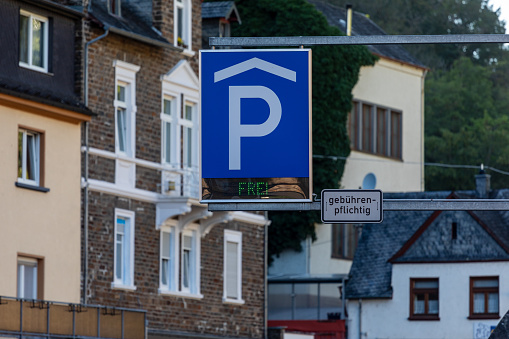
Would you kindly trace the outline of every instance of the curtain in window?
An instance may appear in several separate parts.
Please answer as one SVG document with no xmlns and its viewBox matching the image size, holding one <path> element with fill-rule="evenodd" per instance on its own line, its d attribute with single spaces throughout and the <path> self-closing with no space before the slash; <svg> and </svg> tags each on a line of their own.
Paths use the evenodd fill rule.
<svg viewBox="0 0 509 339">
<path fill-rule="evenodd" d="M 29 20 L 28 16 L 20 15 L 20 29 L 19 54 L 19 58 L 21 62 L 27 63 L 29 62 L 28 57 L 29 35 Z"/>
<path fill-rule="evenodd" d="M 118 108 L 117 111 L 117 125 L 118 143 L 119 151 L 124 152 L 126 152 L 127 136 L 126 115 L 126 109 L 124 108 Z"/>
<path fill-rule="evenodd" d="M 170 255 L 171 257 L 170 249 L 171 245 L 170 241 L 170 236 L 171 236 L 169 232 L 162 232 L 162 253 L 161 276 L 161 284 L 169 288 L 170 284 Z"/>
<path fill-rule="evenodd" d="M 170 122 L 166 122 L 164 123 L 165 129 L 165 162 L 167 163 L 171 163 L 171 147 L 172 143 L 171 142 L 171 124 Z"/>
<path fill-rule="evenodd" d="M 425 312 L 425 303 L 424 296 L 422 295 L 416 295 L 414 298 L 414 314 L 424 314 Z"/>
<path fill-rule="evenodd" d="M 484 293 L 475 293 L 474 296 L 474 303 L 473 308 L 474 308 L 473 312 L 476 313 L 485 313 L 485 298 Z"/>
<path fill-rule="evenodd" d="M 44 55 L 43 51 L 44 47 L 44 27 L 45 23 L 34 18 L 32 18 L 32 65 L 38 66 L 40 67 L 44 67 Z"/>
<path fill-rule="evenodd" d="M 116 247 L 115 270 L 115 279 L 122 281 L 124 276 L 123 272 L 123 264 L 124 262 L 123 257 L 125 242 L 125 219 L 117 218 L 116 227 Z"/>
<path fill-rule="evenodd" d="M 499 303 L 498 293 L 489 293 L 488 296 L 488 313 L 498 313 L 499 309 L 498 301 Z"/>
<path fill-rule="evenodd" d="M 239 276 L 238 267 L 238 244 L 234 242 L 230 242 L 228 241 L 226 245 L 226 278 L 226 298 L 238 299 L 239 298 L 237 285 Z"/>
<path fill-rule="evenodd" d="M 26 152 L 27 156 L 26 165 L 27 166 L 26 173 L 26 179 L 34 180 L 38 180 L 36 178 L 37 164 L 37 153 L 36 136 L 31 134 L 27 134 L 26 143 L 27 141 L 27 148 Z"/>
</svg>

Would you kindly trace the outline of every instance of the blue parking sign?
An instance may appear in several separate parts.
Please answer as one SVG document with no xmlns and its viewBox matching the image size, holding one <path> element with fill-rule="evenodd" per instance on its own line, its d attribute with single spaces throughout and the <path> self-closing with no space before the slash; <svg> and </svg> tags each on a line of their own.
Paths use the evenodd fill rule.
<svg viewBox="0 0 509 339">
<path fill-rule="evenodd" d="M 295 49 L 293 50 L 209 50 L 200 52 L 202 156 L 202 200 L 246 200 L 266 198 L 296 200 L 310 200 L 311 187 L 311 49 Z"/>
</svg>

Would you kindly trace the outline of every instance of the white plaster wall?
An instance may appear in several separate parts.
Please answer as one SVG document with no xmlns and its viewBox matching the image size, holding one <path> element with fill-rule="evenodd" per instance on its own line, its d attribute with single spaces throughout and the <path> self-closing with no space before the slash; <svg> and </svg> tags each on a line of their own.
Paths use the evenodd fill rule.
<svg viewBox="0 0 509 339">
<path fill-rule="evenodd" d="M 311 244 L 310 251 L 310 274 L 347 274 L 349 273 L 352 262 L 351 260 L 345 260 L 333 258 L 331 257 L 332 251 L 332 237 L 331 224 L 317 224 L 315 227 L 315 231 L 317 236 L 317 240 Z"/>
<path fill-rule="evenodd" d="M 372 67 L 362 67 L 359 80 L 353 91 L 354 99 L 363 101 L 403 111 L 403 122 L 402 161 L 355 151 L 352 151 L 346 163 L 345 170 L 341 182 L 341 188 L 356 189 L 361 188 L 364 177 L 369 173 L 374 173 L 377 179 L 376 188 L 389 192 L 422 191 L 424 187 L 423 144 L 423 83 L 424 70 L 419 68 L 382 58 Z"/>
<path fill-rule="evenodd" d="M 0 231 L 2 242 L 0 249 L 0 270 L 2 277 L 0 281 L 0 296 L 17 296 L 17 253 L 22 253 L 44 257 L 44 299 L 49 300 L 76 303 L 80 301 L 80 159 L 80 124 L 73 124 L 6 107 L 0 106 L 1 121 L 0 126 L 0 154 L 2 161 L 0 165 L 2 176 L 0 183 Z M 46 193 L 16 187 L 18 159 L 18 125 L 45 131 L 45 187 L 51 190 Z"/>
<path fill-rule="evenodd" d="M 392 276 L 393 299 L 369 300 L 362 300 L 362 317 L 361 322 L 363 335 L 361 339 L 437 339 L 441 338 L 470 339 L 474 338 L 474 326 L 479 323 L 485 324 L 489 326 L 496 326 L 499 320 L 469 320 L 469 282 L 471 276 L 499 276 L 499 313 L 502 317 L 509 308 L 509 262 L 489 262 L 485 263 L 443 264 L 394 264 Z M 409 314 L 410 292 L 410 278 L 424 278 L 427 277 L 439 277 L 439 321 L 408 321 Z M 353 300 L 348 302 L 349 322 L 349 339 L 359 339 L 358 308 L 358 301 Z"/>
</svg>

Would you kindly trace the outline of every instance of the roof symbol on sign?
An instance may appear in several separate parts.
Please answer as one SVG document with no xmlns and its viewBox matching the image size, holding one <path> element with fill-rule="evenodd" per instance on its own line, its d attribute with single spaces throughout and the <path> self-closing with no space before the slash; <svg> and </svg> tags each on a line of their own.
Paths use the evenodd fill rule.
<svg viewBox="0 0 509 339">
<path fill-rule="evenodd" d="M 242 73 L 255 68 L 259 69 L 294 82 L 296 82 L 296 72 L 288 69 L 255 57 L 246 61 L 237 64 L 216 72 L 214 74 L 214 83 Z"/>
</svg>

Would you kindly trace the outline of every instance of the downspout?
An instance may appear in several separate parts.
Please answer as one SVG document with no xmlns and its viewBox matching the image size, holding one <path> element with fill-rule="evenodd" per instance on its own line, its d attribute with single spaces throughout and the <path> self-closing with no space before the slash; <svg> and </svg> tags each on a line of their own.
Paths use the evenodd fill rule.
<svg viewBox="0 0 509 339">
<path fill-rule="evenodd" d="M 82 300 L 83 304 L 87 304 L 87 290 L 88 268 L 88 233 L 89 219 L 88 212 L 89 214 L 88 184 L 89 162 L 89 144 L 88 142 L 89 126 L 86 121 L 84 126 L 85 130 L 84 151 L 85 158 L 84 181 L 84 203 L 83 201 L 84 215 L 83 219 L 84 223 L 84 246 L 83 271 Z M 105 33 L 102 35 L 90 41 L 85 43 L 84 62 L 84 96 L 85 106 L 88 107 L 88 49 L 89 45 L 106 37 L 109 32 L 109 26 L 104 26 Z M 91 0 L 90 0 L 88 9 L 90 9 Z"/>
<path fill-rule="evenodd" d="M 359 339 L 362 339 L 362 299 L 359 299 L 359 310 L 358 315 L 359 321 Z"/>
<path fill-rule="evenodd" d="M 428 71 L 424 69 L 421 79 L 421 132 L 420 130 L 421 136 L 421 167 L 420 165 L 421 177 L 420 179 L 421 183 L 421 191 L 425 190 L 424 184 L 425 180 L 424 181 L 425 172 L 424 174 L 425 168 L 424 169 L 425 157 L 425 146 L 424 141 L 425 135 L 424 137 L 425 123 L 425 78 Z"/>
</svg>

